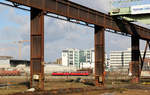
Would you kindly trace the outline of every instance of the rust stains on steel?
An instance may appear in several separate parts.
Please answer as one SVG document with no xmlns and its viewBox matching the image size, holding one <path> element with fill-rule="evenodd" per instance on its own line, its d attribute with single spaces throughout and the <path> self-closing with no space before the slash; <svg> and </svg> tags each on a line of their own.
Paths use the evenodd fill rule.
<svg viewBox="0 0 150 95">
<path fill-rule="evenodd" d="M 141 26 L 136 25 L 120 19 L 114 18 L 108 15 L 95 10 L 89 8 L 72 2 L 67 0 L 7 0 L 9 1 L 24 5 L 30 7 L 36 8 L 42 10 L 46 13 L 53 13 L 55 14 L 64 16 L 68 18 L 74 19 L 85 22 L 91 24 L 92 24 L 103 27 L 117 31 L 118 31 L 132 35 L 137 34 L 138 34 L 140 38 L 146 40 L 150 40 L 150 29 L 145 28 Z M 132 29 L 136 30 L 136 33 L 132 31 L 134 30 Z"/>
<path fill-rule="evenodd" d="M 31 48 L 31 62 L 30 66 L 31 80 L 31 87 L 35 87 L 35 88 L 37 87 L 41 89 L 44 89 L 44 64 L 42 64 L 44 61 L 44 12 L 41 10 L 33 8 L 31 8 L 31 46 L 30 44 Z"/>
<path fill-rule="evenodd" d="M 132 36 L 131 39 L 132 41 L 131 42 L 132 46 L 131 44 L 132 50 L 132 59 L 131 66 L 132 80 L 133 83 L 138 83 L 140 78 L 140 72 L 139 59 L 140 55 L 139 44 L 139 38 L 136 36 Z"/>
<path fill-rule="evenodd" d="M 105 29 L 103 27 L 95 26 L 95 37 L 94 35 L 95 39 L 95 75 L 96 85 L 99 86 L 103 86 L 104 84 L 104 55 L 105 57 L 104 52 L 104 36 L 105 38 L 104 33 Z"/>
</svg>

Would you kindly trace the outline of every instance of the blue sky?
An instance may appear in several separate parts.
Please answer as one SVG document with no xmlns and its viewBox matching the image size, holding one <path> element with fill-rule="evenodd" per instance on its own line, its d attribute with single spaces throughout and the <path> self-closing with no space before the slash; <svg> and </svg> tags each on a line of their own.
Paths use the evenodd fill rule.
<svg viewBox="0 0 150 95">
<path fill-rule="evenodd" d="M 45 17 L 45 60 L 46 62 L 51 61 L 55 61 L 55 59 L 61 57 L 61 51 L 66 48 L 74 48 L 85 49 L 94 48 L 94 30 L 95 29 L 75 24 L 68 22 L 59 20 L 48 17 Z M 25 40 L 30 40 L 30 13 L 17 9 L 1 5 L 0 6 L 0 14 L 1 12 L 0 19 L 0 56 L 6 55 L 13 56 L 18 59 L 19 52 L 18 48 L 18 44 L 15 44 L 14 41 Z M 106 43 L 105 41 L 106 53 L 108 53 L 113 50 L 125 50 L 130 47 L 131 42 L 129 37 L 126 37 L 106 32 L 105 35 Z M 96 10 L 101 11 L 107 13 L 110 8 L 110 5 L 109 0 L 71 0 L 74 2 L 87 6 Z M 22 58 L 25 59 L 30 59 L 30 46 L 29 42 L 25 42 L 22 46 L 21 51 L 22 49 Z M 144 47 L 145 42 L 141 42 L 141 47 Z M 4 1 L 5 0 L 0 0 L 0 1 Z"/>
</svg>

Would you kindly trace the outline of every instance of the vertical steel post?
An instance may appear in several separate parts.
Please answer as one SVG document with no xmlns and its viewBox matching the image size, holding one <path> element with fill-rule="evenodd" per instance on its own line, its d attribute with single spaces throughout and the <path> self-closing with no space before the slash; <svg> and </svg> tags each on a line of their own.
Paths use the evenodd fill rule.
<svg viewBox="0 0 150 95">
<path fill-rule="evenodd" d="M 43 65 L 44 61 L 44 15 L 43 11 L 39 10 L 40 9 L 31 8 L 31 35 L 30 33 L 31 37 L 31 43 L 30 47 L 31 53 L 30 61 L 31 59 L 30 68 L 30 86 L 38 89 L 43 90 L 44 88 L 44 63 Z"/>
<path fill-rule="evenodd" d="M 94 34 L 95 40 L 95 77 L 96 85 L 99 86 L 103 86 L 104 84 L 104 79 L 105 81 L 104 76 L 104 60 L 105 56 L 104 51 L 104 33 L 105 29 L 103 27 L 97 26 L 95 24 L 95 36 Z"/>
<path fill-rule="evenodd" d="M 132 52 L 132 59 L 131 66 L 132 80 L 133 83 L 138 83 L 140 78 L 140 72 L 139 59 L 140 55 L 139 48 L 139 38 L 136 36 L 132 36 L 131 38 L 132 42 L 131 40 Z"/>
</svg>

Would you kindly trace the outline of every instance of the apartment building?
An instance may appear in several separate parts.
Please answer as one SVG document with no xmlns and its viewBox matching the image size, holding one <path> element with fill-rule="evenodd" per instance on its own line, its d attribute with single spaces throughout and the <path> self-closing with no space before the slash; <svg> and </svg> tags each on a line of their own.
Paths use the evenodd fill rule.
<svg viewBox="0 0 150 95">
<path fill-rule="evenodd" d="M 87 49 L 83 50 L 75 49 L 69 48 L 71 49 L 66 49 L 62 51 L 62 65 L 65 66 L 72 66 L 77 68 L 78 69 L 86 68 L 90 68 L 94 69 L 95 63 L 95 54 L 94 49 Z M 107 62 L 107 56 L 105 53 L 105 64 L 107 64 L 106 66 L 108 66 Z"/>
<path fill-rule="evenodd" d="M 111 51 L 110 54 L 110 68 L 113 69 L 123 68 L 124 69 L 129 69 L 129 61 L 130 63 L 132 59 L 130 58 L 132 57 L 131 48 L 126 49 L 128 50 L 120 51 Z M 150 51 L 148 50 L 146 54 L 146 58 L 149 59 L 150 57 Z M 143 50 L 140 51 L 141 53 L 142 58 L 144 54 L 144 51 Z"/>
<path fill-rule="evenodd" d="M 94 67 L 95 66 L 91 66 L 89 65 L 94 65 L 94 57 L 95 59 L 94 54 L 94 50 L 92 49 L 81 50 L 77 49 L 69 48 L 71 49 L 66 49 L 62 51 L 62 65 L 65 66 L 72 66 L 78 68 L 82 68 L 86 67 L 86 68 L 90 67 Z"/>
</svg>

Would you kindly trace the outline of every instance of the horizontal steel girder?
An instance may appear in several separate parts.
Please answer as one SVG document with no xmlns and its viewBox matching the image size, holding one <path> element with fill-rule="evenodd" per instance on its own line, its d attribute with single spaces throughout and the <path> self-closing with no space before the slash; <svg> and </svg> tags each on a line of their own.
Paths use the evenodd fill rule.
<svg viewBox="0 0 150 95">
<path fill-rule="evenodd" d="M 50 12 L 48 13 L 53 13 L 59 15 L 74 19 L 82 21 L 87 23 L 92 24 L 106 28 L 121 32 L 127 33 L 128 34 L 133 35 L 135 34 L 139 36 L 139 38 L 147 40 L 150 40 L 150 29 L 145 28 L 134 24 L 132 24 L 124 20 L 119 20 L 121 19 L 114 18 L 110 16 L 100 12 L 89 8 L 72 2 L 67 0 L 7 0 L 13 2 L 30 7 L 36 8 L 42 10 L 46 12 L 44 13 Z M 136 34 L 135 32 L 132 32 L 136 30 Z"/>
</svg>

